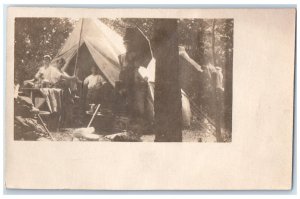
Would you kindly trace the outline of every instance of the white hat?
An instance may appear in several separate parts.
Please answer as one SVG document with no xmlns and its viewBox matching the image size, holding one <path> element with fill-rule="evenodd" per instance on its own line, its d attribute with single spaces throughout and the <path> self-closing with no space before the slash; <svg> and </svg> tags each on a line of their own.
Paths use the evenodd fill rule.
<svg viewBox="0 0 300 199">
<path fill-rule="evenodd" d="M 43 59 L 47 59 L 51 60 L 52 59 L 50 55 L 45 55 L 44 54 Z"/>
</svg>

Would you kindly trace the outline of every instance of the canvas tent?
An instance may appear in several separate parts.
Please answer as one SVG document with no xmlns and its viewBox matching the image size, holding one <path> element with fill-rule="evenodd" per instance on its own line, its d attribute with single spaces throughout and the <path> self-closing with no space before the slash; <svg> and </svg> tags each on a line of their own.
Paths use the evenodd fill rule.
<svg viewBox="0 0 300 199">
<path fill-rule="evenodd" d="M 125 53 L 125 46 L 124 48 L 122 37 L 115 32 L 107 26 L 97 19 L 81 19 L 59 52 L 55 59 L 63 58 L 67 61 L 63 69 L 63 70 L 70 74 L 74 74 L 75 64 L 76 62 L 76 73 L 80 79 L 83 79 L 86 75 L 90 73 L 89 69 L 91 65 L 96 64 L 105 77 L 112 86 L 115 86 L 115 82 L 119 77 L 120 68 L 118 59 L 118 55 Z M 79 46 L 79 51 L 77 59 L 76 57 L 78 48 Z"/>
<path fill-rule="evenodd" d="M 60 58 L 64 58 L 66 60 L 66 64 L 62 69 L 72 76 L 74 73 L 82 80 L 90 74 L 90 67 L 95 64 L 100 70 L 102 74 L 111 85 L 115 88 L 115 82 L 119 80 L 119 75 L 121 68 L 119 63 L 118 56 L 126 51 L 124 46 L 122 37 L 98 19 L 81 19 L 57 55 L 53 60 L 54 61 Z M 154 99 L 155 66 L 155 59 L 152 59 L 146 69 L 141 66 L 140 74 L 143 76 L 148 76 L 149 86 L 149 91 L 148 102 L 152 104 L 148 110 L 149 114 L 153 116 L 154 112 L 153 104 Z M 183 122 L 185 126 L 188 126 L 190 122 L 191 114 L 190 106 L 188 97 L 182 90 L 182 102 Z M 195 62 L 188 57 L 188 55 L 181 50 L 179 59 L 183 59 L 189 63 L 187 67 L 201 67 Z"/>
</svg>

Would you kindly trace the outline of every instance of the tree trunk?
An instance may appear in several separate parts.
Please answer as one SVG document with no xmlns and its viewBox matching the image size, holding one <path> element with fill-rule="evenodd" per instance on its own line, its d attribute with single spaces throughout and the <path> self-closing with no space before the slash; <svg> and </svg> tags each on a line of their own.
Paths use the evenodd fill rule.
<svg viewBox="0 0 300 199">
<path fill-rule="evenodd" d="M 215 122 L 216 134 L 216 138 L 217 142 L 222 142 L 221 129 L 221 107 L 220 94 L 218 91 L 217 86 L 217 73 L 215 72 L 212 73 L 213 91 L 213 99 L 212 99 L 214 103 L 213 102 L 214 108 Z"/>
<path fill-rule="evenodd" d="M 225 80 L 224 84 L 225 88 L 224 99 L 225 114 L 224 116 L 226 128 L 231 132 L 232 130 L 232 85 L 233 57 L 233 45 L 232 47 L 233 41 L 232 29 L 231 22 L 232 24 L 232 19 L 227 19 L 226 22 L 225 29 L 227 36 L 227 38 L 225 46 L 225 76 L 224 80 Z"/>
<path fill-rule="evenodd" d="M 215 66 L 216 65 L 215 56 L 215 24 L 216 20 L 214 19 L 213 18 L 212 27 L 212 57 L 213 65 Z"/>
<path fill-rule="evenodd" d="M 216 132 L 216 136 L 217 142 L 221 142 L 222 141 L 221 134 L 221 103 L 217 90 L 216 86 L 217 84 L 217 74 L 215 71 L 212 75 L 213 87 L 213 93 L 214 107 L 215 108 L 214 112 L 215 118 Z M 217 20 L 213 19 L 212 26 L 212 57 L 213 65 L 216 66 L 215 49 L 215 25 L 216 21 Z"/>
<path fill-rule="evenodd" d="M 157 19 L 154 23 L 154 36 L 153 40 L 154 44 L 154 55 L 156 59 L 155 96 L 154 100 L 155 122 L 155 142 L 182 142 L 182 116 L 181 91 L 179 81 L 179 59 L 178 44 L 177 21 L 176 19 Z"/>
<path fill-rule="evenodd" d="M 199 26 L 200 26 L 198 30 L 197 31 L 197 46 L 196 53 L 197 51 L 197 56 L 194 57 L 196 58 L 195 61 L 198 62 L 202 67 L 205 63 L 204 58 L 205 57 L 204 55 L 205 51 L 204 53 L 205 48 L 204 39 L 204 34 L 203 19 L 200 19 Z"/>
<path fill-rule="evenodd" d="M 205 40 L 204 21 L 203 19 L 199 19 L 199 26 L 197 32 L 197 46 L 196 50 L 197 56 L 195 56 L 195 61 L 203 67 L 205 64 L 205 44 L 204 40 Z M 203 75 L 203 73 L 198 73 L 199 75 L 197 82 L 195 82 L 195 91 L 195 96 L 197 104 L 200 106 L 205 104 L 205 79 Z"/>
</svg>

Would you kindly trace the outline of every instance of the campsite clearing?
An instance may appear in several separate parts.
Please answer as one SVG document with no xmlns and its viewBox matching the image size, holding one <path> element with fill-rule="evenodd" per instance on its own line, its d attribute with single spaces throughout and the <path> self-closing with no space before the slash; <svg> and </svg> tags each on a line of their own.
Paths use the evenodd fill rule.
<svg viewBox="0 0 300 199">
<path fill-rule="evenodd" d="M 183 142 L 200 142 L 200 138 L 201 138 L 201 142 L 216 142 L 216 138 L 212 132 L 208 132 L 204 130 L 184 130 L 182 131 L 183 135 Z M 52 133 L 56 140 L 59 141 L 88 141 L 86 140 L 81 140 L 74 137 L 73 134 L 74 129 L 68 128 L 70 129 L 64 129 L 63 131 L 59 132 L 54 132 Z M 141 137 L 141 141 L 144 142 L 154 142 L 155 137 L 154 133 L 149 135 L 142 135 Z M 105 132 L 102 134 L 98 134 L 100 138 L 99 137 L 99 141 L 103 142 L 104 141 L 109 142 L 111 141 L 105 138 L 106 133 Z M 46 140 L 42 140 L 39 141 L 52 141 L 50 140 Z"/>
</svg>

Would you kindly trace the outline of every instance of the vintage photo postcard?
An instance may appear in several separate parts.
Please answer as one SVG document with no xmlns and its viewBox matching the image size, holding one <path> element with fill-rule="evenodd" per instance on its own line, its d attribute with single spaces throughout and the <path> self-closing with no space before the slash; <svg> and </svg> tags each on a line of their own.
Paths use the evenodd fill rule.
<svg viewBox="0 0 300 199">
<path fill-rule="evenodd" d="M 293 109 L 295 38 L 295 9 L 97 9 L 9 7 L 7 13 L 7 39 L 6 136 L 6 157 L 5 182 L 7 188 L 35 189 L 150 190 L 289 190 L 292 185 Z"/>
</svg>

